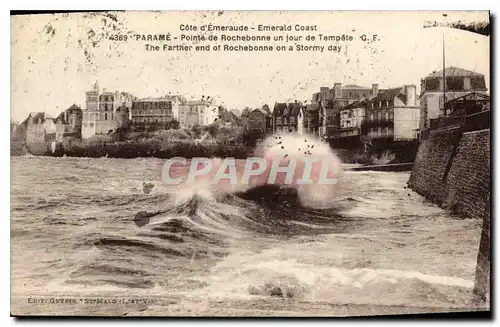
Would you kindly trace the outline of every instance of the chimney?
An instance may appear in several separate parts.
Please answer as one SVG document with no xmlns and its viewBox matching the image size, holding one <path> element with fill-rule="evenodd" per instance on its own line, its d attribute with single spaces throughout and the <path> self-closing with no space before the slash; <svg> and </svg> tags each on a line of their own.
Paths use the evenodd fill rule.
<svg viewBox="0 0 500 327">
<path fill-rule="evenodd" d="M 404 86 L 405 98 L 405 105 L 409 107 L 416 107 L 416 86 L 414 85 L 406 85 Z"/>
<path fill-rule="evenodd" d="M 378 95 L 379 87 L 379 85 L 377 84 L 372 84 L 372 96 L 375 97 Z"/>
<path fill-rule="evenodd" d="M 341 83 L 334 83 L 333 94 L 334 92 L 334 98 L 336 98 L 336 99 L 341 97 Z"/>
</svg>

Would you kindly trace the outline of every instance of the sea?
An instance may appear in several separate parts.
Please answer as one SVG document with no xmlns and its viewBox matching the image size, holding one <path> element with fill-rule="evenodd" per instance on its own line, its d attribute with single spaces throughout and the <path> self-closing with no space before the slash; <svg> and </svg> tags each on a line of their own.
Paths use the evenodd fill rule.
<svg viewBox="0 0 500 327">
<path fill-rule="evenodd" d="M 399 313 L 420 307 L 423 313 L 429 308 L 466 311 L 477 306 L 473 301 L 473 288 L 481 225 L 480 220 L 455 217 L 406 187 L 410 172 L 348 171 L 349 165 L 342 165 L 344 173 L 329 206 L 319 208 L 304 206 L 296 189 L 275 185 L 261 185 L 231 192 L 217 192 L 203 184 L 187 187 L 167 185 L 160 180 L 164 160 L 153 158 L 123 159 L 20 156 L 11 158 L 11 296 L 20 311 L 27 314 L 85 314 L 124 315 L 137 313 L 148 315 L 178 314 L 183 315 L 213 314 L 220 315 L 292 315 L 296 316 L 350 314 L 349 308 L 366 308 L 361 313 L 378 314 L 377 308 L 399 307 Z M 130 304 L 125 310 L 117 304 L 103 304 L 96 300 L 92 306 L 32 304 L 38 297 L 79 298 L 127 298 L 150 299 L 150 303 L 137 308 Z M 149 193 L 144 191 L 144 182 L 154 184 Z M 137 214 L 145 216 L 142 224 L 137 224 Z"/>
</svg>

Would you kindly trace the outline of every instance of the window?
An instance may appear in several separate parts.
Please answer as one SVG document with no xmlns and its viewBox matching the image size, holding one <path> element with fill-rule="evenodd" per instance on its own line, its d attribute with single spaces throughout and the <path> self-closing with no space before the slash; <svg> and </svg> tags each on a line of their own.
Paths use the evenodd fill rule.
<svg viewBox="0 0 500 327">
<path fill-rule="evenodd" d="M 486 86 L 484 77 L 480 76 L 476 77 L 471 77 L 471 88 L 474 90 L 482 90 L 486 89 Z"/>
<path fill-rule="evenodd" d="M 107 113 L 105 113 L 104 116 L 104 120 L 107 120 L 108 118 Z"/>
<path fill-rule="evenodd" d="M 458 91 L 460 90 L 464 90 L 464 82 L 463 77 L 455 77 L 451 76 L 446 78 L 446 89 L 449 90 L 454 90 Z"/>
<path fill-rule="evenodd" d="M 425 80 L 425 90 L 428 91 L 436 91 L 440 89 L 440 79 L 438 78 L 429 78 Z"/>
</svg>

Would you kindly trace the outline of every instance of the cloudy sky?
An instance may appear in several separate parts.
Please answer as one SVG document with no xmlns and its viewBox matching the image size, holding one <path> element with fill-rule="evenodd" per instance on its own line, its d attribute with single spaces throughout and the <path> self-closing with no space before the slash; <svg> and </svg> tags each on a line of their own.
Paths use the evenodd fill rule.
<svg viewBox="0 0 500 327">
<path fill-rule="evenodd" d="M 230 108 L 256 107 L 266 103 L 272 106 L 275 101 L 300 100 L 308 99 L 322 86 L 332 87 L 335 82 L 368 86 L 377 82 L 382 89 L 407 84 L 420 84 L 421 78 L 442 67 L 442 38 L 444 32 L 446 44 L 446 65 L 452 65 L 484 74 L 489 85 L 489 37 L 456 29 L 444 28 L 422 28 L 427 20 L 442 20 L 471 22 L 488 20 L 488 12 L 449 12 L 447 17 L 443 18 L 442 12 L 379 12 L 263 12 L 139 12 L 115 13 L 116 19 L 101 15 L 78 14 L 15 16 L 11 18 L 12 119 L 20 121 L 33 111 L 45 111 L 54 116 L 74 103 L 84 106 L 86 90 L 98 79 L 101 88 L 130 92 L 139 97 L 180 93 L 197 98 L 209 95 Z M 145 42 L 130 40 L 123 42 L 110 41 L 106 36 L 117 32 L 133 34 L 165 34 L 169 32 L 180 37 L 179 24 L 249 25 L 255 27 L 259 24 L 272 25 L 292 24 L 317 25 L 318 32 L 284 32 L 295 35 L 352 35 L 355 40 L 349 44 L 343 43 L 340 53 L 326 52 L 149 52 L 145 51 Z M 363 34 L 378 34 L 379 41 L 368 43 L 358 39 Z M 265 33 L 254 30 L 246 33 L 252 35 L 276 35 L 280 33 Z M 325 42 L 316 41 L 302 44 L 315 45 L 329 45 Z M 177 39 L 171 44 L 180 44 Z"/>
</svg>

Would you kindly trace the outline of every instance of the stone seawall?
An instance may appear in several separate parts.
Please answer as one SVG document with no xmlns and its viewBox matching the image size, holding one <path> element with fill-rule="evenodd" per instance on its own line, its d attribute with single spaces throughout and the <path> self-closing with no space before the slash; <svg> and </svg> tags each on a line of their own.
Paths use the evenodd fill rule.
<svg viewBox="0 0 500 327">
<path fill-rule="evenodd" d="M 478 255 L 474 293 L 483 301 L 489 303 L 490 283 L 490 194 L 491 181 L 490 166 L 490 129 L 463 133 L 458 129 L 431 133 L 427 139 L 423 140 L 419 148 L 409 181 L 409 187 L 426 198 L 446 209 L 464 218 L 481 219 L 483 222 Z"/>
<path fill-rule="evenodd" d="M 421 143 L 412 171 L 409 182 L 410 188 L 435 203 L 465 218 L 475 218 L 482 219 L 489 214 L 490 178 L 490 130 L 477 131 L 460 134 L 460 130 L 456 129 L 443 133 L 434 133 Z"/>
</svg>

